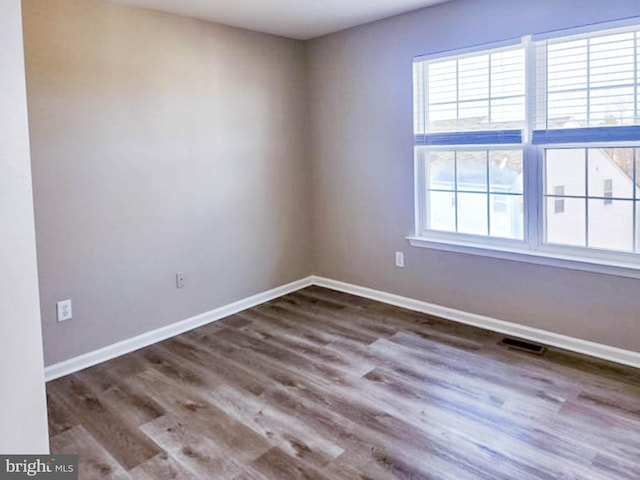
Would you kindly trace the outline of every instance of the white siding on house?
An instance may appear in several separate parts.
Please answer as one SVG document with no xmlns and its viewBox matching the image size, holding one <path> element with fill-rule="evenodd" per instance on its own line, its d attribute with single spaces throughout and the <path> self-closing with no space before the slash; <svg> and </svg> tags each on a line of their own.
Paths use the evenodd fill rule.
<svg viewBox="0 0 640 480">
<path fill-rule="evenodd" d="M 564 210 L 557 213 L 555 207 L 558 197 L 548 197 L 546 201 L 546 241 L 550 243 L 584 246 L 622 251 L 634 251 L 634 182 L 602 148 L 586 149 L 549 149 L 546 153 L 545 183 L 547 195 L 553 195 L 557 187 L 564 187 L 564 194 L 568 196 L 577 196 L 582 198 L 564 198 Z M 605 200 L 605 181 L 612 187 L 610 193 L 614 200 Z M 640 197 L 640 190 L 635 186 L 636 198 Z"/>
</svg>

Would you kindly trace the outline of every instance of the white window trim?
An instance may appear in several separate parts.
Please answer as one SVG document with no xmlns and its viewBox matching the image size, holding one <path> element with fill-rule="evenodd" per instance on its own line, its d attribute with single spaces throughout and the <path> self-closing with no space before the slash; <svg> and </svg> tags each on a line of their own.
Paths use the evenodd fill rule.
<svg viewBox="0 0 640 480">
<path fill-rule="evenodd" d="M 415 186 L 415 234 L 406 238 L 412 246 L 554 267 L 640 279 L 640 254 L 547 244 L 543 243 L 543 183 L 542 158 L 545 148 L 564 148 L 573 146 L 581 148 L 599 148 L 604 142 L 574 144 L 532 145 L 531 138 L 535 123 L 536 96 L 538 79 L 535 67 L 534 44 L 529 36 L 521 40 L 525 47 L 526 69 L 526 117 L 522 143 L 516 146 L 524 150 L 525 158 L 538 160 L 524 162 L 524 196 L 525 200 L 524 223 L 524 241 L 462 234 L 455 232 L 423 231 L 425 202 L 424 163 L 415 156 L 414 182 Z M 427 147 L 459 150 L 467 148 L 485 149 L 513 147 L 517 145 L 496 145 L 434 146 Z M 614 23 L 594 25 L 581 30 L 591 32 L 621 26 Z M 500 43 L 460 51 L 461 54 L 499 47 Z M 640 142 L 612 142 L 611 145 L 640 148 Z M 567 31 L 564 35 L 556 32 L 548 37 L 570 36 L 574 31 Z M 624 20 L 625 25 L 640 23 L 640 19 Z M 534 39 L 538 40 L 546 37 L 539 35 Z M 433 57 L 443 57 L 442 52 Z M 453 56 L 459 52 L 448 52 Z M 418 60 L 430 57 L 422 56 Z"/>
</svg>

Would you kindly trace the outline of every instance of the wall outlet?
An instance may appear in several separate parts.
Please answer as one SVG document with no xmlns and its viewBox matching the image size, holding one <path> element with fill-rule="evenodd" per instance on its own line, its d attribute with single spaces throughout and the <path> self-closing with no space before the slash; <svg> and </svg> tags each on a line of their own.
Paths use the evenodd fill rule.
<svg viewBox="0 0 640 480">
<path fill-rule="evenodd" d="M 60 322 L 68 320 L 72 318 L 72 303 L 70 299 L 57 302 L 56 306 L 57 314 L 57 321 Z"/>
<path fill-rule="evenodd" d="M 404 254 L 401 252 L 395 252 L 395 264 L 397 267 L 404 268 Z"/>
<path fill-rule="evenodd" d="M 184 272 L 179 272 L 177 273 L 176 274 L 176 287 L 179 289 L 184 288 L 186 280 L 185 281 L 185 276 Z"/>
</svg>

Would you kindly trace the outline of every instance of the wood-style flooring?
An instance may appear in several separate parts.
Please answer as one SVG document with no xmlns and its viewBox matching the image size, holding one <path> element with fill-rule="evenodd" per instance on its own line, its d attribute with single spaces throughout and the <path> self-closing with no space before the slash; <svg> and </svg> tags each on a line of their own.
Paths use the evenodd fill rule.
<svg viewBox="0 0 640 480">
<path fill-rule="evenodd" d="M 222 480 L 375 479 L 525 480 L 529 479 L 616 480 L 640 479 L 640 375 L 638 370 L 550 349 L 541 357 L 499 346 L 500 335 L 318 287 L 310 287 L 174 338 L 47 384 L 52 453 L 79 453 L 81 479 L 218 479 Z"/>
</svg>

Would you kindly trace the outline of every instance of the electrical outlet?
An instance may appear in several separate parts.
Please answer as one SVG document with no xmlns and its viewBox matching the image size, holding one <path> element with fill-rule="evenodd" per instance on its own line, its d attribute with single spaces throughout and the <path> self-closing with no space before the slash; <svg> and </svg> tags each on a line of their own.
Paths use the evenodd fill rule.
<svg viewBox="0 0 640 480">
<path fill-rule="evenodd" d="M 176 286 L 179 290 L 180 289 L 185 287 L 185 276 L 184 272 L 178 272 L 176 275 Z"/>
<path fill-rule="evenodd" d="M 401 252 L 395 252 L 395 264 L 397 267 L 404 268 L 404 254 Z"/>
<path fill-rule="evenodd" d="M 65 300 L 57 302 L 56 306 L 57 314 L 57 321 L 60 322 L 68 320 L 72 318 L 72 303 L 70 299 Z"/>
</svg>

